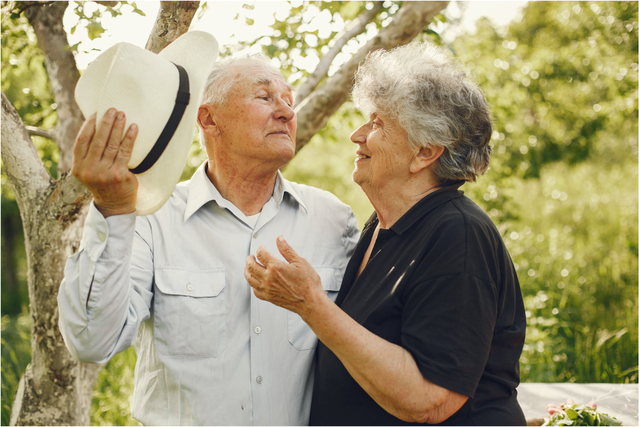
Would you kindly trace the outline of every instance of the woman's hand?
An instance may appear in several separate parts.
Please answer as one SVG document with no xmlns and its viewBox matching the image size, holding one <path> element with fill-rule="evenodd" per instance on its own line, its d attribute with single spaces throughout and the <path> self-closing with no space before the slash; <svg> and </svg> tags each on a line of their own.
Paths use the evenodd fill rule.
<svg viewBox="0 0 640 427">
<path fill-rule="evenodd" d="M 308 262 L 296 253 L 294 249 L 285 241 L 283 237 L 279 236 L 276 241 L 278 249 L 287 262 L 284 262 L 276 258 L 263 247 L 259 247 L 256 253 L 257 259 L 252 255 L 247 258 L 244 273 L 246 279 L 252 287 L 256 296 L 260 299 L 265 300 L 298 314 L 304 319 L 307 313 L 312 310 L 321 298 L 327 298 L 322 286 L 320 277 Z"/>
</svg>

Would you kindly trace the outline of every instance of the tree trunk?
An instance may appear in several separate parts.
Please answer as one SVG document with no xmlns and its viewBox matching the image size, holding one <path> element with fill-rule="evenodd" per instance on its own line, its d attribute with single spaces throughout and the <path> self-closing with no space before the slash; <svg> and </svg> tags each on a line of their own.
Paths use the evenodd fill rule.
<svg viewBox="0 0 640 427">
<path fill-rule="evenodd" d="M 11 425 L 87 425 L 90 421 L 91 392 L 101 366 L 78 363 L 67 351 L 58 328 L 57 294 L 66 258 L 78 248 L 81 235 L 81 219 L 89 200 L 88 193 L 82 189 L 78 181 L 69 177 L 62 181 L 51 181 L 38 158 L 20 118 L 2 94 L 2 152 L 7 166 L 6 172 L 11 181 L 20 209 L 23 225 L 28 266 L 28 285 L 32 325 L 31 332 L 32 360 L 21 380 L 12 410 Z"/>
<path fill-rule="evenodd" d="M 41 49 L 44 55 L 46 68 L 48 73 L 57 106 L 58 121 L 53 132 L 54 139 L 58 146 L 60 157 L 58 164 L 59 175 L 71 169 L 73 158 L 73 143 L 84 119 L 74 97 L 75 86 L 80 76 L 76 66 L 73 54 L 69 47 L 66 33 L 63 28 L 62 19 L 68 5 L 66 1 L 45 3 L 37 3 L 25 10 L 25 15 L 34 29 Z"/>
<path fill-rule="evenodd" d="M 160 7 L 157 18 L 146 45 L 146 49 L 157 54 L 165 47 L 187 31 L 199 6 L 200 1 L 162 1 Z"/>
<path fill-rule="evenodd" d="M 58 327 L 57 295 L 66 258 L 77 249 L 81 235 L 81 220 L 89 199 L 85 195 L 75 200 L 65 200 L 67 195 L 75 196 L 73 191 L 64 191 L 65 182 L 56 182 L 29 203 L 30 207 L 21 209 L 29 271 L 28 280 L 32 326 L 31 333 L 32 360 L 21 379 L 20 386 L 12 408 L 11 425 L 89 425 L 92 390 L 102 365 L 78 363 L 66 349 Z M 60 209 L 61 204 L 75 205 L 74 209 Z"/>
</svg>

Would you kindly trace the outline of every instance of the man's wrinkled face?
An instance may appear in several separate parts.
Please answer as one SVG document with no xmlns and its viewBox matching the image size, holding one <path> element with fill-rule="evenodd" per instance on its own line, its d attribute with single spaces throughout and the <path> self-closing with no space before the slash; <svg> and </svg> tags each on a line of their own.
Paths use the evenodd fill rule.
<svg viewBox="0 0 640 427">
<path fill-rule="evenodd" d="M 225 103 L 217 109 L 216 114 L 223 144 L 235 154 L 248 159 L 255 159 L 268 163 L 283 165 L 292 159 L 295 153 L 296 115 L 293 109 L 293 92 L 282 75 L 259 63 L 250 63 L 236 66 L 228 72 L 234 82 Z"/>
</svg>

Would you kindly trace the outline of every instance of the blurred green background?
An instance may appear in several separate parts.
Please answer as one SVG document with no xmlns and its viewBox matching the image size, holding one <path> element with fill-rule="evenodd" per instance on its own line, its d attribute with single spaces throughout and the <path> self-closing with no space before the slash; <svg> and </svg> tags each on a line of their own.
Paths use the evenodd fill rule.
<svg viewBox="0 0 640 427">
<path fill-rule="evenodd" d="M 500 230 L 515 263 L 524 296 L 528 326 L 526 342 L 520 363 L 523 382 L 583 382 L 638 383 L 638 2 L 535 2 L 527 4 L 522 19 L 505 29 L 494 28 L 490 20 L 479 20 L 476 35 L 462 35 L 447 45 L 485 92 L 494 112 L 493 157 L 489 172 L 473 184 L 466 184 L 462 189 L 488 212 Z M 18 208 L 3 171 L 2 178 L 2 425 L 8 425 L 11 405 L 20 376 L 30 359 L 28 302 L 24 242 Z M 349 141 L 349 133 L 365 120 L 347 102 L 283 171 L 288 179 L 329 190 L 353 208 L 361 226 L 373 210 L 365 196 L 351 180 L 356 148 Z M 46 129 L 56 124 L 55 106 L 35 37 L 23 17 L 2 17 L 2 89 L 27 124 Z M 131 349 L 114 357 L 101 373 L 93 394 L 92 417 L 93 425 L 139 425 L 129 415 L 136 353 Z M 287 58 L 292 49 L 305 49 L 305 33 L 294 18 L 310 6 L 306 3 L 291 12 L 293 18 L 274 24 L 274 30 L 290 35 L 287 47 L 264 47 L 267 54 L 280 57 L 286 75 L 299 72 Z M 48 139 L 32 138 L 51 175 L 57 176 L 57 148 Z M 315 5 L 349 19 L 363 7 L 334 2 Z M 183 178 L 187 179 L 205 157 L 195 142 Z M 438 34 L 428 30 L 421 38 L 443 43 Z M 322 50 L 322 41 L 312 48 Z"/>
</svg>

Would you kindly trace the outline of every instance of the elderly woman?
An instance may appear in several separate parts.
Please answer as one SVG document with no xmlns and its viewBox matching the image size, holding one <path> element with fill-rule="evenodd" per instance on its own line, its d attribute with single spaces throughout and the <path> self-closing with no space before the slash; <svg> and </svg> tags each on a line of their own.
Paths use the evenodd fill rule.
<svg viewBox="0 0 640 427">
<path fill-rule="evenodd" d="M 353 178 L 369 198 L 375 210 L 365 227 L 347 269 L 335 304 L 325 295 L 318 275 L 280 236 L 276 244 L 286 262 L 260 247 L 256 258 L 248 257 L 245 275 L 257 296 L 299 314 L 321 341 L 317 349 L 317 363 L 310 423 L 318 425 L 389 425 L 411 423 L 459 425 L 525 425 L 525 419 L 515 396 L 520 374 L 518 364 L 525 336 L 525 316 L 521 292 L 514 267 L 500 235 L 488 215 L 457 188 L 487 171 L 490 158 L 491 118 L 489 108 L 481 90 L 466 78 L 442 49 L 430 44 L 415 44 L 370 54 L 358 70 L 352 98 L 370 120 L 350 135 L 358 150 Z"/>
</svg>

